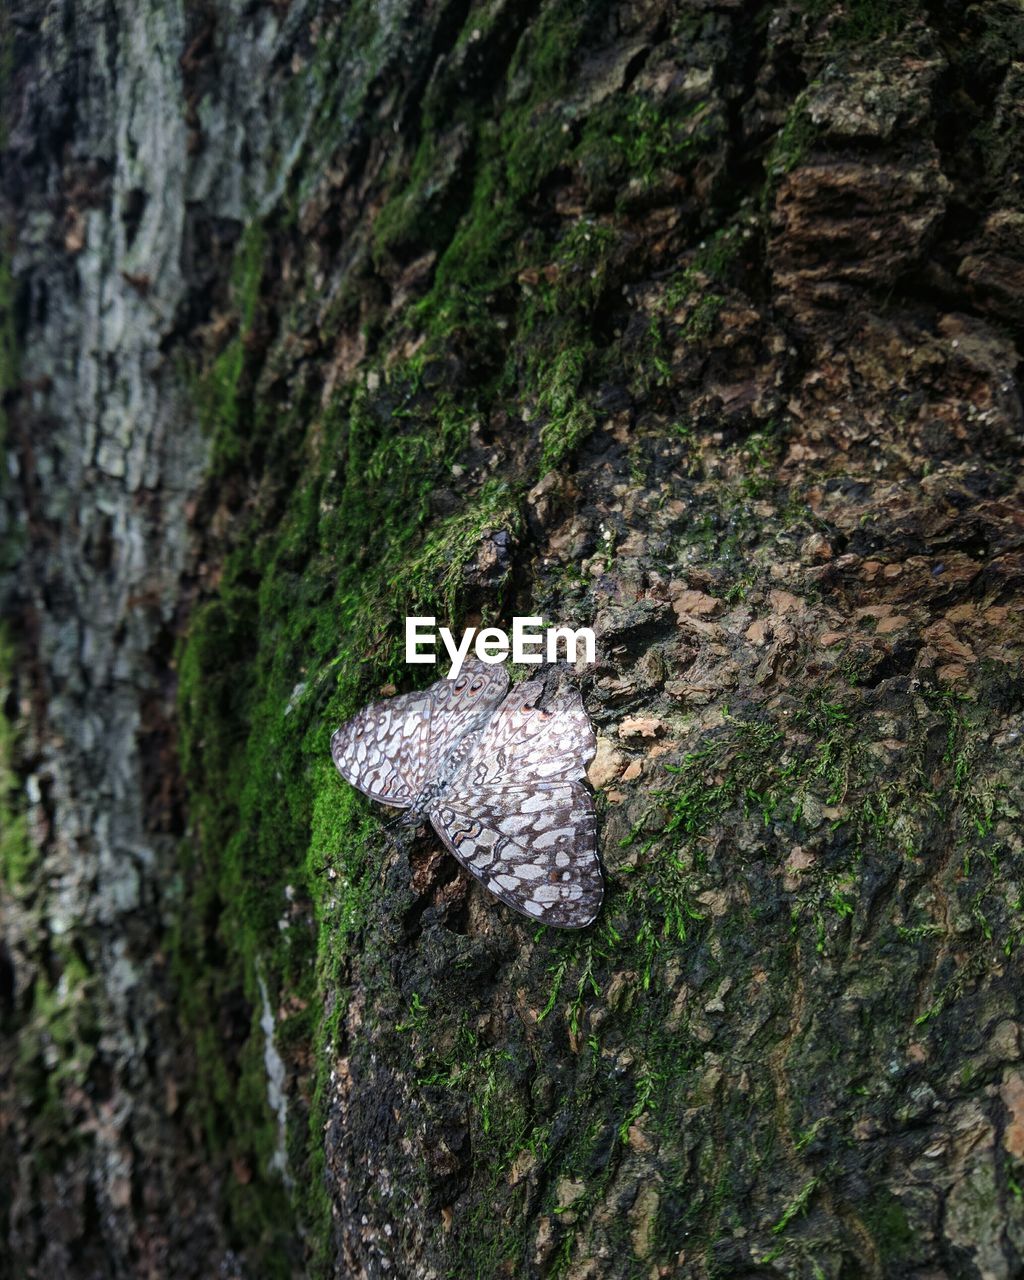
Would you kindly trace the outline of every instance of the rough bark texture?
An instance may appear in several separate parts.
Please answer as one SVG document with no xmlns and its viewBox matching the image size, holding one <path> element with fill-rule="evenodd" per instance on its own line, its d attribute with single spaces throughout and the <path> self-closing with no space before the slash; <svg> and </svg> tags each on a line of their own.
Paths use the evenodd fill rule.
<svg viewBox="0 0 1024 1280">
<path fill-rule="evenodd" d="M 0 1222 L 12 1276 L 189 1276 L 958 1277 L 1009 1280 L 1024 1268 L 1022 693 L 1021 325 L 1024 320 L 1024 17 L 1017 2 L 599 3 L 595 0 L 410 0 L 249 4 L 22 0 L 2 22 L 4 403 L 0 1016 Z M 426 837 L 398 848 L 329 764 L 329 732 L 386 686 L 411 687 L 399 640 L 407 612 L 462 626 L 525 614 L 597 628 L 600 662 L 576 673 L 601 739 L 593 772 L 609 895 L 598 924 L 576 936 L 537 929 L 483 896 Z"/>
</svg>

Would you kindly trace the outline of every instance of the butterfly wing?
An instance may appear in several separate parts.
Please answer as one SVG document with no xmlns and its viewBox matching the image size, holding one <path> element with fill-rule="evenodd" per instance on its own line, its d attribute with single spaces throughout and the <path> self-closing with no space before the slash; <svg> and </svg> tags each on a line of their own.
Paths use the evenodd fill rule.
<svg viewBox="0 0 1024 1280">
<path fill-rule="evenodd" d="M 583 928 L 596 918 L 604 894 L 596 843 L 596 821 L 591 797 L 580 781 L 596 749 L 596 737 L 577 690 L 565 691 L 544 711 L 535 706 L 543 685 L 531 681 L 516 687 L 487 724 L 462 771 L 429 814 L 432 825 L 459 862 L 506 905 L 539 922 L 565 928 Z"/>
<path fill-rule="evenodd" d="M 459 738 L 482 727 L 504 697 L 508 683 L 507 671 L 473 660 L 467 661 L 457 680 L 441 679 L 427 689 L 369 704 L 338 729 L 331 738 L 331 756 L 341 776 L 376 801 L 397 808 L 409 808 Z"/>
<path fill-rule="evenodd" d="M 407 808 L 413 804 L 426 776 L 430 730 L 431 689 L 373 703 L 364 708 L 338 729 L 331 738 L 332 759 L 342 777 L 372 799 L 392 807 Z"/>
<path fill-rule="evenodd" d="M 565 928 L 581 928 L 591 923 L 598 913 L 604 892 L 596 848 L 596 823 L 591 796 L 579 782 L 565 781 L 489 789 L 470 798 L 448 792 L 428 816 L 446 847 L 469 872 L 509 907 L 539 922 Z"/>
<path fill-rule="evenodd" d="M 466 659 L 457 679 L 446 678 L 431 685 L 430 736 L 428 746 L 427 780 L 436 776 L 442 763 L 458 742 L 466 735 L 483 729 L 505 697 L 510 679 L 504 666 L 484 663 L 476 658 Z"/>
<path fill-rule="evenodd" d="M 578 690 L 570 688 L 561 691 L 548 708 L 542 709 L 535 704 L 543 691 L 543 684 L 534 681 L 517 685 L 488 723 L 466 769 L 472 784 L 479 787 L 532 781 L 581 780 L 596 751 L 596 737 Z"/>
</svg>

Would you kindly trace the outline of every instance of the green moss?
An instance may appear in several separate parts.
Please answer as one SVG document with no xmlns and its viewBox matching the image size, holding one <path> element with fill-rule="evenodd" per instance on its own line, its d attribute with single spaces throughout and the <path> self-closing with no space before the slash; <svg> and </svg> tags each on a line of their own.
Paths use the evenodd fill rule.
<svg viewBox="0 0 1024 1280">
<path fill-rule="evenodd" d="M 879 1257 L 885 1265 L 891 1267 L 914 1253 L 915 1239 L 902 1204 L 893 1195 L 883 1188 L 878 1191 L 863 1209 L 862 1218 L 875 1243 Z"/>
<path fill-rule="evenodd" d="M 802 164 L 811 150 L 818 135 L 818 130 L 811 120 L 806 107 L 807 89 L 795 99 L 782 127 L 773 141 L 765 161 L 765 180 L 761 196 L 761 206 L 763 214 L 771 208 L 781 178 Z M 808 88 L 816 87 L 815 81 Z"/>
<path fill-rule="evenodd" d="M 428 130 L 422 138 L 412 164 L 408 180 L 378 214 L 373 225 L 374 255 L 378 265 L 389 255 L 414 247 L 418 254 L 444 246 L 450 238 L 458 217 L 458 205 L 452 198 L 452 182 L 455 174 L 443 155 L 437 134 Z"/>
<path fill-rule="evenodd" d="M 537 408 L 546 419 L 540 433 L 542 449 L 540 468 L 542 475 L 556 468 L 595 427 L 594 414 L 581 398 L 580 387 L 585 369 L 585 357 L 582 348 L 561 351 L 540 376 L 536 400 Z"/>
<path fill-rule="evenodd" d="M 27 890 L 35 859 L 23 806 L 22 789 L 14 767 L 17 741 L 17 723 L 10 718 L 7 709 L 11 700 L 14 663 L 14 649 L 7 627 L 0 625 L 0 877 L 8 890 L 17 893 Z"/>
<path fill-rule="evenodd" d="M 692 107 L 682 116 L 667 114 L 663 106 L 641 96 L 623 103 L 614 99 L 614 109 L 622 109 L 621 128 L 608 132 L 601 127 L 599 137 L 610 137 L 611 142 L 620 149 L 621 159 L 625 167 L 641 185 L 650 185 L 659 170 L 678 171 L 686 167 L 696 141 L 689 126 L 690 121 L 705 110 L 702 103 Z"/>
<path fill-rule="evenodd" d="M 309 60 L 301 72 L 286 83 L 279 116 L 286 125 L 281 134 L 286 151 L 275 158 L 279 182 L 289 187 L 290 220 L 293 224 L 311 193 L 316 189 L 340 146 L 350 142 L 356 132 L 367 125 L 364 111 L 369 90 L 394 57 L 407 62 L 409 52 L 403 18 L 409 0 L 401 0 L 385 9 L 373 0 L 355 0 L 336 15 L 326 17 L 319 27 Z"/>
<path fill-rule="evenodd" d="M 463 122 L 472 135 L 466 151 L 473 156 L 473 174 L 463 185 L 469 201 L 459 212 L 451 238 L 439 259 L 431 289 L 414 310 L 414 318 L 438 340 L 471 325 L 475 342 L 503 346 L 493 305 L 498 296 L 508 305 L 521 268 L 535 265 L 524 255 L 526 242 L 534 237 L 536 193 L 555 172 L 585 165 L 588 147 L 596 134 L 579 133 L 563 98 L 579 48 L 590 30 L 601 22 L 608 5 L 599 0 L 583 5 L 563 2 L 545 6 L 525 31 L 510 63 L 501 107 L 493 116 L 469 114 Z M 587 221 L 576 244 L 571 231 L 553 257 L 570 269 L 550 293 L 550 306 L 555 309 L 592 304 L 601 289 L 611 232 Z M 633 106 L 631 140 L 624 163 L 627 169 L 634 152 L 657 155 L 666 147 L 667 121 L 655 126 L 643 104 Z M 385 208 L 384 227 L 389 237 L 415 204 L 423 184 L 417 176 L 407 190 L 397 192 Z M 595 259 L 588 273 L 575 269 L 579 249 Z M 546 357 L 553 361 L 559 347 L 552 342 Z M 425 181 L 430 165 L 419 166 Z"/>
<path fill-rule="evenodd" d="M 92 979 L 80 955 L 66 938 L 54 937 L 46 949 L 46 964 L 35 971 L 28 996 L 10 1014 L 14 1033 L 13 1086 L 22 1106 L 33 1110 L 33 1157 L 38 1175 L 45 1178 L 69 1152 L 85 1144 L 87 1137 L 67 1125 L 66 1090 L 80 1094 L 87 1085 L 99 1032 L 95 1018 L 96 999 Z M 40 863 L 29 829 L 23 773 L 20 768 L 21 711 L 18 700 L 17 666 L 25 661 L 10 625 L 0 622 L 0 882 L 6 895 L 26 912 L 33 911 Z M 6 394 L 17 387 L 19 376 L 14 310 L 14 283 L 10 268 L 10 227 L 0 228 L 0 459 L 7 445 Z M 9 20 L 0 16 L 0 92 L 9 66 Z M 9 534 L 0 554 L 2 566 L 17 564 L 15 537 Z M 7 483 L 6 467 L 0 485 Z"/>
<path fill-rule="evenodd" d="M 68 1090 L 79 1096 L 87 1086 L 100 1032 L 96 1019 L 96 995 L 92 976 L 74 948 L 64 939 L 55 940 L 45 969 L 36 973 L 27 1005 L 19 1019 L 14 1077 L 19 1096 L 34 1109 L 35 1164 L 41 1175 L 59 1167 L 63 1159 L 88 1142 L 88 1136 L 67 1124 Z"/>
<path fill-rule="evenodd" d="M 500 122 L 504 145 L 504 175 L 512 202 L 532 202 L 543 182 L 567 158 L 572 128 L 563 111 L 563 93 L 588 27 L 600 20 L 608 4 L 591 1 L 583 4 L 563 2 L 545 6 L 517 48 L 509 68 L 508 83 L 515 88 Z"/>
<path fill-rule="evenodd" d="M 269 253 L 255 226 L 240 241 L 232 288 L 238 331 L 200 380 L 218 477 L 246 495 L 216 587 L 194 613 L 179 656 L 182 753 L 194 829 L 182 855 L 185 901 L 174 966 L 201 1067 L 199 1114 L 212 1146 L 251 1175 L 231 1188 L 235 1240 L 261 1240 L 255 1270 L 285 1266 L 290 1221 L 300 1222 L 317 1272 L 329 1269 L 331 1210 L 324 1181 L 323 1131 L 356 962 L 369 1036 L 397 1062 L 413 1097 L 396 1124 L 464 1122 L 473 1154 L 448 1241 L 436 1230 L 452 1275 L 489 1275 L 529 1264 L 538 1211 L 556 1220 L 555 1270 L 567 1268 L 634 1129 L 656 1134 L 664 1153 L 666 1193 L 655 1231 L 658 1255 L 704 1247 L 730 1228 L 730 1152 L 699 1149 L 700 1186 L 681 1204 L 690 1155 L 677 1148 L 686 1113 L 714 1096 L 702 1066 L 705 1042 L 688 1033 L 703 1004 L 673 1009 L 683 967 L 714 994 L 721 977 L 752 981 L 739 942 L 760 902 L 714 910 L 717 830 L 751 825 L 764 848 L 735 858 L 741 876 L 801 838 L 824 805 L 842 808 L 837 858 L 811 873 L 779 917 L 780 954 L 840 951 L 866 849 L 906 848 L 926 803 L 990 825 L 996 813 L 971 784 L 970 725 L 957 723 L 951 757 L 927 797 L 887 786 L 862 749 L 865 711 L 859 687 L 842 702 L 830 681 L 789 719 L 747 705 L 686 745 L 612 868 L 602 921 L 582 937 L 536 931 L 544 978 L 521 998 L 540 1015 L 527 1031 L 504 1028 L 498 1045 L 467 1009 L 463 938 L 415 991 L 400 988 L 375 924 L 403 917 L 408 889 L 382 890 L 383 841 L 377 811 L 338 779 L 327 754 L 330 730 L 401 673 L 401 618 L 414 611 L 461 629 L 469 610 L 501 611 L 504 592 L 473 588 L 475 554 L 490 531 L 520 532 L 521 493 L 538 474 L 565 464 L 596 423 L 586 390 L 603 380 L 607 299 L 620 288 L 628 244 L 611 220 L 619 192 L 673 182 L 718 127 L 706 106 L 657 104 L 637 96 L 577 120 L 565 92 L 580 47 L 604 6 L 544 5 L 525 31 L 491 109 L 461 109 L 458 175 L 443 172 L 435 118 L 452 98 L 443 67 L 425 96 L 416 154 L 396 159 L 372 239 L 378 267 L 422 247 L 437 251 L 436 269 L 417 302 L 371 325 L 359 374 L 324 404 L 300 373 L 253 403 L 264 360 L 252 341 L 262 305 L 288 316 L 262 266 Z M 749 554 L 762 529 L 751 503 L 775 499 L 782 441 L 768 423 L 719 452 L 726 467 L 665 557 L 698 556 L 736 598 L 765 577 L 777 545 Z M 672 382 L 667 353 L 673 323 L 695 342 L 711 331 L 730 286 L 743 235 L 737 224 L 709 237 L 667 286 L 638 358 L 646 377 Z M 274 1009 L 298 1010 L 276 1026 L 277 1047 L 312 1079 L 307 1111 L 294 1107 L 288 1143 L 295 1188 L 289 1195 L 270 1166 L 278 1131 L 266 1103 L 259 975 Z M 345 63 L 335 42 L 314 60 L 324 105 L 304 156 L 327 158 L 352 126 L 330 81 Z M 776 176 L 798 164 L 813 140 L 801 103 L 780 134 L 767 167 Z M 568 1037 L 580 1060 L 556 1106 L 544 1098 L 547 1037 Z M 538 219 L 539 191 L 564 177 L 580 184 L 592 206 L 581 216 Z M 777 1209 L 785 1237 L 811 1197 L 797 1177 Z M 510 435 L 515 469 L 487 471 L 494 422 Z M 698 424 L 682 428 L 691 480 L 701 472 Z M 587 1185 L 579 1205 L 558 1206 L 555 1189 L 564 1177 Z M 368 8 L 357 17 L 377 59 L 383 38 Z M 570 567 L 558 602 L 588 599 Z M 296 200 L 310 190 L 318 175 L 298 173 Z M 794 1132 L 811 1133 L 815 1119 L 792 1116 Z"/>
<path fill-rule="evenodd" d="M 322 992 L 343 986 L 344 957 L 364 927 L 377 821 L 366 802 L 340 783 L 329 759 L 328 735 L 400 661 L 403 613 L 418 610 L 457 627 L 467 564 L 486 532 L 517 527 L 517 497 L 506 485 L 491 480 L 454 515 L 428 525 L 433 494 L 466 444 L 473 410 L 455 403 L 430 359 L 418 359 L 377 374 L 375 389 L 346 390 L 324 413 L 300 427 L 297 413 L 278 424 L 280 446 L 307 459 L 303 482 L 287 497 L 284 518 L 268 533 L 254 515 L 251 538 L 240 540 L 228 558 L 218 595 L 195 611 L 178 660 L 183 767 L 190 789 L 195 842 L 187 864 L 189 926 L 181 929 L 175 952 L 185 1014 L 200 1048 L 204 1121 L 210 1143 L 252 1174 L 232 1189 L 232 1228 L 244 1239 L 260 1221 L 271 1224 L 263 1245 L 268 1257 L 285 1257 L 287 1196 L 269 1168 L 277 1132 L 266 1103 L 257 973 L 264 972 L 274 1009 L 288 996 L 322 1009 Z M 296 1185 L 311 1188 L 295 1205 L 315 1250 L 325 1257 L 329 1206 L 317 1176 L 326 1082 L 344 1003 L 339 996 L 330 1019 L 308 1018 L 288 1030 L 291 1044 L 311 1048 L 318 1066 L 309 1119 L 311 1141 L 292 1144 L 309 1168 L 296 1170 Z M 217 1032 L 217 1009 L 248 1009 L 249 1033 L 238 1060 L 225 1060 Z M 319 462 L 309 466 L 305 440 L 317 437 Z M 223 959 L 217 967 L 209 965 L 211 936 Z M 289 904 L 308 900 L 311 920 Z"/>
<path fill-rule="evenodd" d="M 813 848 L 827 805 L 839 813 L 831 822 L 833 852 L 826 862 L 805 873 L 792 897 L 790 938 L 818 954 L 841 955 L 851 923 L 859 930 L 864 870 L 915 856 L 914 843 L 938 821 L 946 832 L 960 830 L 971 848 L 978 834 L 964 821 L 972 803 L 957 780 L 957 763 L 984 732 L 980 725 L 957 726 L 941 776 L 929 765 L 931 736 L 923 732 L 901 767 L 899 783 L 886 776 L 880 757 L 864 751 L 865 714 L 857 699 L 838 704 L 822 689 L 781 723 L 772 718 L 731 717 L 666 770 L 671 786 L 651 793 L 651 810 L 623 843 L 636 853 L 616 872 L 605 915 L 590 942 L 585 964 L 566 955 L 555 968 L 546 1012 L 561 1005 L 567 1018 L 579 1023 L 578 1005 L 571 992 L 574 969 L 598 990 L 609 965 L 628 974 L 643 993 L 658 991 L 675 956 L 692 968 L 708 961 L 708 943 L 718 945 L 734 931 L 743 937 L 743 912 L 733 905 L 712 927 L 706 905 L 708 891 L 717 892 L 720 873 L 710 859 L 719 829 L 739 830 L 752 819 L 764 830 L 761 858 L 784 857 L 793 846 L 808 841 Z M 978 964 L 1013 942 L 1020 932 L 1019 904 L 992 899 L 998 857 L 971 894 L 959 876 L 948 885 L 979 922 L 973 945 Z M 666 1060 L 652 1045 L 662 1032 L 657 1021 L 647 1022 L 633 1012 L 627 1042 L 654 1064 Z M 937 1018 L 962 989 L 962 976 L 940 991 L 925 1017 Z M 931 946 L 932 930 L 906 933 L 907 941 Z M 670 1089 L 663 1091 L 661 1108 L 671 1114 Z M 619 999 L 618 1008 L 630 1010 L 632 1001 Z M 997 810 L 1006 818 L 1012 810 L 1004 805 Z"/>
<path fill-rule="evenodd" d="M 820 1178 L 814 1176 L 803 1185 L 793 1200 L 788 1203 L 780 1217 L 771 1229 L 774 1234 L 784 1233 L 794 1218 L 805 1212 L 807 1206 L 813 1194 L 820 1182 Z"/>
<path fill-rule="evenodd" d="M 243 378 L 246 363 L 245 344 L 255 322 L 263 271 L 265 237 L 261 224 L 251 220 L 243 232 L 234 258 L 230 283 L 230 296 L 236 318 L 236 331 L 213 361 L 197 384 L 197 400 L 202 427 L 212 438 L 212 465 L 214 470 L 224 472 L 240 463 L 250 443 L 250 433 L 240 429 L 242 412 Z"/>
<path fill-rule="evenodd" d="M 307 1143 L 293 1141 L 302 1193 L 295 1204 L 321 1265 L 326 1262 L 329 1208 L 322 1182 L 322 1128 L 336 1037 L 345 1011 L 346 954 L 363 945 L 375 868 L 378 822 L 364 801 L 338 783 L 327 754 L 328 731 L 399 668 L 400 615 L 416 609 L 458 626 L 465 592 L 464 566 L 489 530 L 517 530 L 519 495 L 515 486 L 495 479 L 462 496 L 456 513 L 438 520 L 433 495 L 469 445 L 471 423 L 515 395 L 540 422 L 541 471 L 560 464 L 594 426 L 593 413 L 580 396 L 593 345 L 591 313 L 608 282 L 618 241 L 611 231 L 587 219 L 525 256 L 520 240 L 539 178 L 575 155 L 557 97 L 583 20 L 576 6 L 553 7 L 531 31 L 513 68 L 518 97 L 494 123 L 472 122 L 473 175 L 464 209 L 438 208 L 437 243 L 444 241 L 431 288 L 404 318 L 427 338 L 416 357 L 389 367 L 371 358 L 357 387 L 345 388 L 325 410 L 302 404 L 266 427 L 283 453 L 279 468 L 300 477 L 271 533 L 258 511 L 228 559 L 218 596 L 196 612 L 180 658 L 183 753 L 196 827 L 189 910 L 203 925 L 180 941 L 180 973 L 195 991 L 187 1016 L 200 1027 L 210 1139 L 254 1169 L 253 1183 L 237 1190 L 234 1216 L 239 1229 L 269 1193 L 265 1165 L 272 1128 L 258 1053 L 245 1051 L 236 1063 L 219 1056 L 209 1015 L 233 992 L 257 1010 L 256 969 L 265 973 L 275 1008 L 287 991 L 331 1010 L 308 1023 L 316 1067 Z M 599 1137 L 588 1124 L 581 1142 L 556 1144 L 526 1104 L 521 1055 L 482 1043 L 430 994 L 431 1042 L 453 1046 L 420 1072 L 420 1088 L 470 1099 L 474 1150 L 489 1153 L 473 1191 L 475 1227 L 452 1246 L 474 1274 L 490 1274 L 496 1261 L 525 1256 L 524 1226 L 495 1230 L 489 1205 L 498 1182 L 522 1151 L 559 1169 L 582 1168 Z M 246 444 L 247 326 L 240 282 L 257 278 L 258 254 L 236 276 L 241 334 L 212 372 L 214 418 L 227 432 L 219 463 L 222 472 L 253 467 L 254 453 Z M 375 229 L 380 253 L 403 248 L 425 203 L 434 200 L 431 146 L 425 143 Z M 577 1035 L 609 945 L 598 941 L 566 979 L 568 1023 Z M 478 399 L 457 401 L 447 387 L 446 352 L 472 333 Z M 666 159 L 668 126 L 637 109 L 629 154 L 654 164 Z M 520 309 L 518 274 L 539 256 L 557 267 L 551 290 Z M 288 941 L 285 885 L 309 899 L 314 927 L 307 941 Z M 617 1128 L 658 1104 L 646 1076 L 617 1102 Z M 223 974 L 212 983 L 204 952 L 211 929 L 225 958 Z M 424 1031 L 405 1000 L 397 1020 L 406 1038 Z M 582 1121 L 590 1100 L 582 1095 L 571 1104 Z M 511 334 L 498 328 L 503 313 L 515 316 Z"/>
<path fill-rule="evenodd" d="M 636 863 L 625 868 L 626 889 L 621 909 L 632 919 L 639 919 L 633 946 L 640 984 L 647 990 L 666 949 L 693 945 L 695 932 L 699 939 L 706 917 L 697 897 L 708 856 L 701 837 L 728 812 L 740 806 L 745 814 L 756 813 L 766 822 L 772 820 L 784 797 L 792 794 L 794 768 L 778 768 L 780 731 L 768 721 L 728 719 L 723 731 L 711 736 L 705 745 L 684 754 L 680 763 L 665 766 L 673 787 L 653 792 L 652 799 L 663 807 L 655 834 L 640 842 L 644 821 L 624 840 L 624 847 L 640 844 Z"/>
<path fill-rule="evenodd" d="M 654 100 L 644 95 L 612 95 L 589 113 L 574 155 L 582 177 L 594 199 L 624 208 L 663 183 L 673 183 L 690 169 L 699 154 L 717 141 L 722 124 L 707 102 Z"/>
<path fill-rule="evenodd" d="M 833 24 L 830 43 L 834 47 L 857 46 L 871 43 L 881 38 L 897 36 L 922 10 L 917 0 L 846 0 Z M 818 19 L 835 12 L 836 6 L 829 0 L 803 0 L 803 8 Z"/>
</svg>

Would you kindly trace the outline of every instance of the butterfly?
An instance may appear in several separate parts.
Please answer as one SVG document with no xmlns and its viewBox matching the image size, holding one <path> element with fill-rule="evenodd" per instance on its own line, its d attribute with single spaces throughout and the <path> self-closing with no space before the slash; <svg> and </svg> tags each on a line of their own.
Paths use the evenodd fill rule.
<svg viewBox="0 0 1024 1280">
<path fill-rule="evenodd" d="M 581 781 L 596 750 L 596 737 L 577 689 L 564 690 L 544 709 L 537 705 L 545 686 L 536 680 L 511 687 L 504 667 L 467 659 L 457 679 L 443 678 L 426 689 L 369 704 L 332 735 L 331 756 L 341 776 L 376 802 L 407 810 L 410 825 L 427 819 L 456 860 L 507 906 L 536 921 L 562 928 L 583 928 L 596 918 L 603 896 L 603 882 L 596 847 L 596 822 L 592 798 Z"/>
</svg>

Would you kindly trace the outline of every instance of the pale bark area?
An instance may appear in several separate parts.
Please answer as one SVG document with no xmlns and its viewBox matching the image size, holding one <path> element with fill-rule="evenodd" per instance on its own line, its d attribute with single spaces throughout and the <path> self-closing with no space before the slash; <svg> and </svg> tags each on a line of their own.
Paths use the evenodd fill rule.
<svg viewBox="0 0 1024 1280">
<path fill-rule="evenodd" d="M 4 609 L 17 647 L 9 710 L 21 713 L 20 770 L 34 856 L 26 881 L 4 887 L 3 918 L 12 1011 L 2 1062 L 8 1249 L 26 1275 L 151 1274 L 215 1267 L 221 1233 L 202 1151 L 176 1111 L 178 1082 L 190 1054 L 178 1037 L 163 939 L 176 911 L 177 849 L 184 827 L 175 749 L 174 677 L 168 666 L 196 570 L 186 528 L 208 454 L 191 397 L 180 341 L 207 311 L 245 209 L 261 191 L 262 169 L 241 166 L 246 99 L 258 94 L 275 24 L 268 18 L 237 24 L 202 156 L 190 152 L 183 55 L 195 33 L 180 3 L 19 5 L 3 19 L 10 56 L 5 94 L 4 213 L 20 353 L 6 436 L 5 541 L 15 549 L 15 569 L 3 582 Z M 58 1110 L 40 1115 L 48 1091 Z"/>
</svg>

